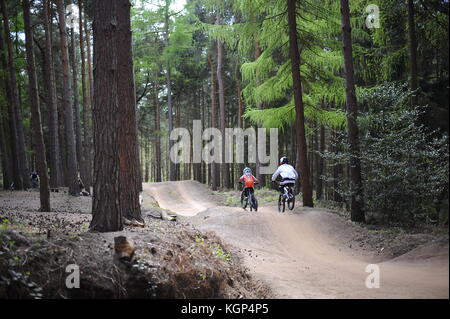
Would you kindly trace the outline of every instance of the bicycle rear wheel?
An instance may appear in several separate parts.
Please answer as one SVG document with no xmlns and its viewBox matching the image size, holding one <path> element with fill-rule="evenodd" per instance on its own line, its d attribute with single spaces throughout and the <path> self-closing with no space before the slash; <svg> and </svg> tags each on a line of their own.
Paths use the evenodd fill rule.
<svg viewBox="0 0 450 319">
<path fill-rule="evenodd" d="M 295 196 L 293 196 L 288 202 L 288 208 L 291 210 L 293 210 L 295 205 Z"/>
</svg>

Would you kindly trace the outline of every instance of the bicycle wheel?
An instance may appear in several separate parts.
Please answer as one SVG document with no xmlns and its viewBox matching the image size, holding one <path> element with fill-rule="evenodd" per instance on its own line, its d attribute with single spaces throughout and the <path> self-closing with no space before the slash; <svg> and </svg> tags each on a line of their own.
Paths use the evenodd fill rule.
<svg viewBox="0 0 450 319">
<path fill-rule="evenodd" d="M 245 197 L 243 193 L 242 192 L 241 199 L 241 205 L 243 209 L 247 209 L 246 208 L 248 204 L 248 198 L 246 199 L 243 198 Z"/>
<path fill-rule="evenodd" d="M 252 195 L 252 204 L 253 208 L 255 211 L 256 212 L 258 208 L 258 203 L 256 197 Z"/>
<path fill-rule="evenodd" d="M 284 212 L 285 210 L 285 201 L 283 195 L 280 195 L 279 198 L 278 204 L 278 208 L 279 212 Z"/>
<path fill-rule="evenodd" d="M 293 196 L 288 202 L 288 208 L 291 210 L 293 210 L 295 205 L 295 195 L 293 195 Z"/>
</svg>

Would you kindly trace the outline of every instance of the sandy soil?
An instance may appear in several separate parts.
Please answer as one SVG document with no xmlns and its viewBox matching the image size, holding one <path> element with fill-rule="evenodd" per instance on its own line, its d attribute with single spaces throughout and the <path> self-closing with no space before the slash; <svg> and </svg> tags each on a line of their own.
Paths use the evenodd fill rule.
<svg viewBox="0 0 450 319">
<path fill-rule="evenodd" d="M 449 298 L 449 290 L 448 241 L 432 241 L 394 259 L 380 258 L 374 250 L 364 251 L 357 242 L 349 242 L 349 238 L 363 235 L 361 229 L 332 214 L 326 210 L 298 207 L 292 212 L 282 214 L 278 213 L 276 207 L 261 207 L 257 213 L 247 211 L 237 208 L 216 206 L 209 190 L 201 184 L 190 181 L 144 184 L 144 191 L 154 197 L 162 208 L 173 211 L 182 216 L 186 216 L 185 221 L 203 231 L 213 231 L 226 242 L 236 247 L 245 255 L 244 262 L 256 277 L 263 280 L 272 287 L 277 297 L 284 298 Z M 365 284 L 367 276 L 366 267 L 376 262 L 380 270 L 380 288 L 368 289 Z"/>
<path fill-rule="evenodd" d="M 161 208 L 168 209 L 182 216 L 193 216 L 200 212 L 212 207 L 217 206 L 210 193 L 203 188 L 198 186 L 197 184 L 190 181 L 181 181 L 178 182 L 147 183 L 143 184 L 143 190 L 151 195 L 157 202 Z"/>
</svg>

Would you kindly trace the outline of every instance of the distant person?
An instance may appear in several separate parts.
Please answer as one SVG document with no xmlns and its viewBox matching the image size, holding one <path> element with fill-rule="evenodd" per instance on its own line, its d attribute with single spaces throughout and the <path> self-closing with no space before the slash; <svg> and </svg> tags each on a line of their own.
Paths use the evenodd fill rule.
<svg viewBox="0 0 450 319">
<path fill-rule="evenodd" d="M 30 175 L 30 179 L 32 187 L 33 188 L 38 188 L 39 184 L 39 176 L 37 172 L 35 171 L 37 170 L 33 170 Z"/>
<path fill-rule="evenodd" d="M 78 175 L 77 182 L 76 180 L 77 185 L 79 188 L 79 194 L 82 196 L 90 196 L 90 193 L 87 191 L 86 190 L 84 185 L 80 177 Z"/>
</svg>

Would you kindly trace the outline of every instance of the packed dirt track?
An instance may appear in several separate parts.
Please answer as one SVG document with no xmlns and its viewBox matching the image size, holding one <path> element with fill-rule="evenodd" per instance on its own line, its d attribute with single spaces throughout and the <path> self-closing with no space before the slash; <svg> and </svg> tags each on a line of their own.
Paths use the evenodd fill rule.
<svg viewBox="0 0 450 319">
<path fill-rule="evenodd" d="M 244 255 L 244 263 L 255 277 L 264 281 L 271 287 L 278 298 L 449 298 L 449 266 L 448 243 L 436 242 L 419 247 L 397 258 L 381 260 L 373 252 L 363 251 L 354 247 L 348 240 L 354 226 L 327 210 L 298 207 L 292 212 L 279 213 L 275 206 L 261 207 L 256 213 L 233 207 L 217 206 L 209 189 L 199 183 L 190 181 L 144 184 L 144 192 L 153 197 L 162 208 L 170 210 L 181 216 L 180 220 L 193 225 L 200 230 L 213 231 L 225 242 L 234 246 Z M 379 288 L 366 288 L 366 278 L 371 274 L 365 270 L 371 263 L 379 267 Z"/>
</svg>

